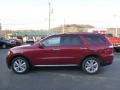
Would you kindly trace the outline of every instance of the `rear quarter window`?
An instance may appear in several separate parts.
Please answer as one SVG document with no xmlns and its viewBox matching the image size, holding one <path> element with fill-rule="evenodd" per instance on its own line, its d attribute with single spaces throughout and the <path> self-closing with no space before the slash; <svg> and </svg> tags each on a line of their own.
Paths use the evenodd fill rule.
<svg viewBox="0 0 120 90">
<path fill-rule="evenodd" d="M 96 35 L 89 35 L 84 38 L 88 39 L 86 40 L 93 44 L 104 44 L 105 42 L 104 38 L 101 37 Z"/>
</svg>

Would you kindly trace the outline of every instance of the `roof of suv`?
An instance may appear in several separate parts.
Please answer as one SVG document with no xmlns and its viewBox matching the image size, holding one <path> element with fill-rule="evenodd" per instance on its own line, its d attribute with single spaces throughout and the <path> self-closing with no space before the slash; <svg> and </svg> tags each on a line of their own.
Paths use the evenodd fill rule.
<svg viewBox="0 0 120 90">
<path fill-rule="evenodd" d="M 59 34 L 55 34 L 55 36 L 57 35 L 61 35 L 59 36 L 64 35 L 102 35 L 98 33 L 93 33 L 85 32 L 81 32 L 79 33 L 65 33 L 61 34 L 63 33 Z"/>
</svg>

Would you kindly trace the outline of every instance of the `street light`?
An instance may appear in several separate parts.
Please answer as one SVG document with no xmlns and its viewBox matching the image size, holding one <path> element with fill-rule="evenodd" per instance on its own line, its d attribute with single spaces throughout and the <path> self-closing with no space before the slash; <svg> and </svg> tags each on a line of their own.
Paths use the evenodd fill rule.
<svg viewBox="0 0 120 90">
<path fill-rule="evenodd" d="M 49 28 L 48 28 L 50 32 L 51 19 L 51 3 L 50 2 L 48 3 L 49 7 Z"/>
<path fill-rule="evenodd" d="M 0 36 L 2 32 L 1 33 L 2 27 L 0 22 Z"/>
<path fill-rule="evenodd" d="M 50 2 L 48 3 L 49 7 L 49 16 L 48 14 L 49 20 L 48 19 L 49 24 L 48 26 L 50 27 L 48 28 L 50 31 L 51 25 L 51 15 L 53 12 L 53 8 L 51 8 L 51 3 Z"/>
<path fill-rule="evenodd" d="M 115 34 L 117 38 L 118 35 L 118 31 L 117 24 L 115 28 Z M 120 18 L 120 16 L 116 14 L 114 16 L 117 20 L 117 17 Z"/>
<path fill-rule="evenodd" d="M 64 19 L 63 28 L 62 33 L 65 33 L 65 17 Z"/>
</svg>

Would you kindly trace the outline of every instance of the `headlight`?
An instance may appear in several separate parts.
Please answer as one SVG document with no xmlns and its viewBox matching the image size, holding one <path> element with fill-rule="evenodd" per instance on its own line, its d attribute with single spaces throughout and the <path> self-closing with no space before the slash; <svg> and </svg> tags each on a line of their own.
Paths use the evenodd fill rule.
<svg viewBox="0 0 120 90">
<path fill-rule="evenodd" d="M 12 54 L 13 53 L 9 50 L 7 54 L 8 55 Z"/>
<path fill-rule="evenodd" d="M 11 54 L 10 53 L 10 51 L 8 51 L 7 55 Z"/>
</svg>

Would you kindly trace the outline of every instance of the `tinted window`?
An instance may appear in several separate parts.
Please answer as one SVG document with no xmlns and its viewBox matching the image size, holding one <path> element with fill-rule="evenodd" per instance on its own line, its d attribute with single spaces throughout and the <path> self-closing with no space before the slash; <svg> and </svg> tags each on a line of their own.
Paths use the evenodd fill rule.
<svg viewBox="0 0 120 90">
<path fill-rule="evenodd" d="M 96 44 L 105 43 L 104 39 L 98 36 L 86 36 L 86 39 L 90 42 Z"/>
<path fill-rule="evenodd" d="M 60 37 L 53 37 L 48 39 L 44 41 L 43 40 L 43 44 L 46 46 L 59 46 L 60 44 Z"/>
<path fill-rule="evenodd" d="M 80 37 L 76 36 L 64 36 L 62 37 L 61 38 L 61 45 L 78 45 L 82 44 L 82 40 L 81 42 Z"/>
</svg>

